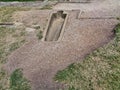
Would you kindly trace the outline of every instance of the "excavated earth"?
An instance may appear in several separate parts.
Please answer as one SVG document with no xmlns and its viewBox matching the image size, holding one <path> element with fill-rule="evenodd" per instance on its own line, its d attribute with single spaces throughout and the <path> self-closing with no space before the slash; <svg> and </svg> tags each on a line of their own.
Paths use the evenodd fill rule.
<svg viewBox="0 0 120 90">
<path fill-rule="evenodd" d="M 12 73 L 15 69 L 20 68 L 22 68 L 25 76 L 27 79 L 31 81 L 32 90 L 58 90 L 63 86 L 58 83 L 56 83 L 53 79 L 58 70 L 61 70 L 68 66 L 68 65 L 72 63 L 81 61 L 84 57 L 96 49 L 106 44 L 114 38 L 114 28 L 119 21 L 116 18 L 120 16 L 120 1 L 118 0 L 101 0 L 101 2 L 98 0 L 100 2 L 95 2 L 87 4 L 76 4 L 76 7 L 73 2 L 73 4 L 62 3 L 58 3 L 53 9 L 57 11 L 58 10 L 64 10 L 68 13 L 68 17 L 67 22 L 65 26 L 64 33 L 61 40 L 59 41 L 39 41 L 36 39 L 32 39 L 23 46 L 14 52 L 8 57 L 8 61 L 6 65 L 5 64 L 5 69 L 9 72 L 7 73 Z M 30 19 L 32 20 L 31 21 L 37 20 L 41 26 L 46 24 L 47 22 L 46 17 L 47 19 L 52 11 L 53 10 L 44 11 L 46 10 L 33 10 L 35 11 L 18 12 L 19 17 L 15 18 L 14 16 L 14 19 L 24 23 L 26 22 L 29 26 L 31 24 Z M 32 19 L 32 14 L 34 17 L 34 14 L 38 15 Z M 67 5 L 71 7 L 69 9 Z M 31 18 L 27 18 L 29 15 Z M 17 16 L 17 14 L 14 15 Z"/>
</svg>

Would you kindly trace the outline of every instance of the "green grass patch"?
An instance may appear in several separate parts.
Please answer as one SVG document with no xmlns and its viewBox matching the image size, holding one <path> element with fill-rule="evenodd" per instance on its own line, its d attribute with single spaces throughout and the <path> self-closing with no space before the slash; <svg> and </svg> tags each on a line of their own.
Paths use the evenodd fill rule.
<svg viewBox="0 0 120 90">
<path fill-rule="evenodd" d="M 24 77 L 21 69 L 17 69 L 11 74 L 10 79 L 10 90 L 31 90 L 30 85 L 26 78 Z"/>
<path fill-rule="evenodd" d="M 68 87 L 68 88 L 64 90 L 120 90 L 120 24 L 118 24 L 115 29 L 116 36 L 114 40 L 112 41 L 107 45 L 96 50 L 88 56 L 82 61 L 80 63 L 76 63 L 72 64 L 65 69 L 58 72 L 55 77 L 54 79 L 58 82 L 65 83 Z"/>
<path fill-rule="evenodd" d="M 41 31 L 40 30 L 37 34 L 37 36 L 39 40 L 43 38 L 43 32 Z"/>
</svg>

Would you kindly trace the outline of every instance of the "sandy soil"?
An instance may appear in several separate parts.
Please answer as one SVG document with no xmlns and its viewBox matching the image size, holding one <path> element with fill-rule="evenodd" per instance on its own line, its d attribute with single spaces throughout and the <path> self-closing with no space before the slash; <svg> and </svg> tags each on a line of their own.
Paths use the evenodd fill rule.
<svg viewBox="0 0 120 90">
<path fill-rule="evenodd" d="M 118 22 L 114 13 L 117 13 L 117 16 L 120 16 L 119 11 L 119 0 L 103 0 L 105 1 L 94 2 L 90 4 L 87 4 L 87 7 L 82 4 L 79 5 L 79 4 L 75 6 L 74 4 L 67 4 L 61 3 L 55 6 L 54 9 L 58 10 L 59 9 L 69 9 L 72 8 L 77 9 L 73 7 L 78 7 L 80 8 L 76 8 L 83 12 L 84 10 L 84 13 L 78 13 L 78 11 L 67 11 L 69 15 L 68 18 L 67 25 L 66 23 L 64 34 L 61 41 L 54 42 L 50 42 L 40 41 L 34 40 L 27 43 L 23 46 L 14 52 L 8 57 L 8 61 L 5 67 L 8 72 L 11 73 L 17 68 L 23 68 L 25 77 L 31 81 L 32 90 L 58 90 L 58 89 L 63 86 L 59 84 L 55 82 L 54 82 L 53 78 L 57 71 L 63 69 L 70 64 L 81 60 L 87 55 L 91 52 L 107 43 L 114 38 L 114 32 L 113 30 L 115 26 Z M 35 19 L 35 22 L 37 19 L 40 20 L 41 25 L 43 25 L 43 15 L 45 20 L 50 15 L 44 11 L 41 12 L 45 13 L 38 18 Z M 20 14 L 19 15 L 24 17 L 20 19 L 22 22 L 28 17 Z M 28 21 L 30 21 L 28 23 L 34 19 L 29 18 Z M 99 11 L 94 14 L 91 12 L 95 12 L 96 10 Z M 69 7 L 67 8 L 66 5 L 70 5 L 70 8 Z M 25 11 L 25 15 L 28 15 Z M 34 14 L 32 12 L 30 16 Z M 98 14 L 96 13 L 101 13 L 102 14 Z M 106 13 L 110 13 L 111 14 L 106 14 Z M 94 6 L 92 5 L 96 5 L 96 7 Z M 24 23 L 26 23 L 26 19 Z"/>
<path fill-rule="evenodd" d="M 30 27 L 34 25 L 39 25 L 42 27 L 40 28 L 45 28 L 47 20 L 48 20 L 51 10 L 32 10 L 28 11 L 25 11 L 15 12 L 15 15 L 14 13 L 12 17 L 14 20 L 14 22 L 20 22 L 24 24 L 25 26 Z"/>
</svg>

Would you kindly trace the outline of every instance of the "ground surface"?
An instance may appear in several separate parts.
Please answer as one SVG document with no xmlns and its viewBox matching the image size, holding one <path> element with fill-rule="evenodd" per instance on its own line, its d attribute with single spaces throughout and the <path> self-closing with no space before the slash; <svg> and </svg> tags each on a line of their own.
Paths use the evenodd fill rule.
<svg viewBox="0 0 120 90">
<path fill-rule="evenodd" d="M 67 84 L 65 85 L 69 88 L 64 90 L 119 90 L 120 88 L 120 69 L 120 35 L 120 24 L 118 24 L 115 29 L 115 35 L 116 33 L 114 40 L 112 40 L 109 44 L 105 45 L 104 46 L 99 48 L 84 58 L 86 59 L 84 59 L 78 63 L 74 63 L 70 65 L 66 68 L 65 69 L 60 71 L 56 74 L 55 79 L 56 80 L 62 83 Z"/>
<path fill-rule="evenodd" d="M 0 1 L 0 7 L 8 6 L 21 7 L 35 7 L 40 8 L 44 6 L 49 4 L 50 5 L 55 4 L 57 2 L 53 2 L 45 0 L 43 2 L 41 1 L 33 1 L 33 0 L 26 2 L 18 2 L 18 0 L 11 2 L 6 2 Z M 8 0 L 8 1 L 9 1 L 10 0 Z"/>
<path fill-rule="evenodd" d="M 80 60 L 86 56 L 88 54 L 93 51 L 97 48 L 102 46 L 107 43 L 112 39 L 114 38 L 114 34 L 113 29 L 118 22 L 117 17 L 120 16 L 119 8 L 120 5 L 119 0 L 105 0 L 103 1 L 95 2 L 88 4 L 62 4 L 58 4 L 53 8 L 56 10 L 70 10 L 74 10 L 79 9 L 81 11 L 67 11 L 69 16 L 68 17 L 67 23 L 65 27 L 64 35 L 62 36 L 62 40 L 58 42 L 49 42 L 39 41 L 35 39 L 33 39 L 29 40 L 26 44 L 14 52 L 9 56 L 8 61 L 5 67 L 8 72 L 11 73 L 16 69 L 18 68 L 22 68 L 25 76 L 27 79 L 31 81 L 31 85 L 33 90 L 58 90 L 58 88 L 62 86 L 54 82 L 53 78 L 57 71 L 63 69 L 67 66 L 72 63 Z M 47 15 L 43 17 L 39 17 L 41 25 L 42 26 L 45 22 L 42 22 L 43 19 L 48 18 L 49 14 L 48 11 L 34 11 L 34 13 L 30 14 L 29 15 L 30 11 L 27 12 L 17 12 L 20 13 L 17 19 L 14 16 L 14 19 L 19 21 L 20 17 L 22 23 L 26 22 L 30 25 L 31 21 L 29 23 L 29 19 L 26 19 L 27 15 L 31 16 L 36 12 L 42 13 L 43 15 Z M 17 16 L 17 14 L 14 15 Z M 47 24 L 47 19 L 46 21 Z"/>
</svg>

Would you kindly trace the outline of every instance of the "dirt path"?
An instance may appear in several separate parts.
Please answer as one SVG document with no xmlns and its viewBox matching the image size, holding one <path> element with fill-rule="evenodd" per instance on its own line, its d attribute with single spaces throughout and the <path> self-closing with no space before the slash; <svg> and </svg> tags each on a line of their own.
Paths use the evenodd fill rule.
<svg viewBox="0 0 120 90">
<path fill-rule="evenodd" d="M 34 7 L 41 8 L 45 6 L 46 5 L 52 5 L 56 3 L 55 1 L 53 2 L 46 0 L 42 1 L 44 2 L 40 1 L 36 1 L 32 2 L 34 1 L 26 2 L 17 2 L 19 1 L 11 2 L 1 2 L 0 0 L 0 7 L 9 6 L 17 7 L 15 6 L 20 7 Z"/>
<path fill-rule="evenodd" d="M 84 4 L 80 3 L 59 3 L 55 6 L 54 7 L 53 9 L 58 10 L 77 10 L 88 11 L 101 10 L 105 11 L 104 10 L 110 11 L 108 10 L 112 10 L 118 8 L 119 8 L 120 4 L 120 1 L 118 0 L 91 0 L 92 3 L 88 3 Z"/>
<path fill-rule="evenodd" d="M 27 43 L 22 47 L 20 48 L 10 55 L 8 59 L 9 59 L 7 64 L 6 65 L 6 70 L 10 73 L 16 69 L 17 68 L 23 68 L 24 72 L 24 74 L 31 82 L 32 90 L 57 90 L 61 87 L 63 87 L 55 82 L 54 82 L 53 78 L 57 71 L 63 69 L 70 64 L 74 62 L 82 60 L 86 55 L 93 51 L 97 48 L 102 46 L 107 43 L 112 39 L 114 38 L 114 34 L 113 29 L 118 22 L 118 20 L 116 20 L 116 16 L 114 16 L 114 11 L 118 15 L 120 15 L 119 12 L 119 0 L 113 0 L 115 1 L 109 0 L 105 0 L 107 1 L 104 1 L 102 6 L 100 8 L 100 5 L 96 5 L 95 9 L 90 8 L 84 6 L 84 10 L 83 8 L 78 8 L 83 11 L 85 10 L 86 11 L 83 13 L 76 19 L 77 14 L 78 16 L 78 12 L 74 11 L 67 11 L 69 15 L 67 23 L 65 29 L 64 34 L 61 41 L 57 42 L 31 41 Z M 94 17 L 102 17 L 104 18 L 96 19 L 89 19 Z M 97 15 L 93 13 L 91 15 L 91 12 L 95 12 L 95 10 L 98 10 Z M 111 4 L 113 8 L 109 9 L 110 5 L 107 5 L 112 2 L 113 4 Z M 65 9 L 64 4 L 63 7 L 62 7 L 62 3 L 57 5 L 61 5 L 61 7 L 59 7 Z M 104 7 L 106 11 L 101 12 L 101 11 Z M 59 9 L 58 6 L 55 6 L 55 9 Z M 110 19 L 111 15 L 113 17 L 115 17 Z M 114 3 L 118 2 L 115 5 Z M 80 7 L 79 5 L 76 6 Z M 101 14 L 98 13 L 102 12 L 101 13 Z M 109 12 L 109 14 L 106 13 Z"/>
</svg>

